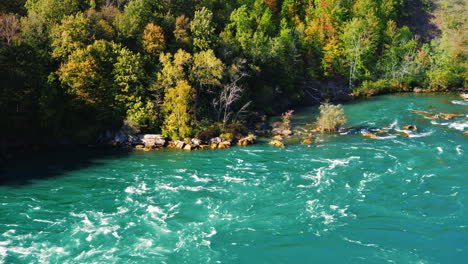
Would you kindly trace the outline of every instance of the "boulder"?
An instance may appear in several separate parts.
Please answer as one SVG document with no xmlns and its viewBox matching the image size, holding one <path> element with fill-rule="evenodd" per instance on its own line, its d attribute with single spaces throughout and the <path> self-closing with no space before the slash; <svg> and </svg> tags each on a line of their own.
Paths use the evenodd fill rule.
<svg viewBox="0 0 468 264">
<path fill-rule="evenodd" d="M 419 129 L 414 125 L 406 125 L 403 127 L 405 130 L 409 130 L 416 131 Z"/>
<path fill-rule="evenodd" d="M 213 143 L 210 145 L 212 149 L 217 149 L 218 147 L 218 143 Z"/>
<path fill-rule="evenodd" d="M 458 115 L 457 114 L 449 113 L 439 113 L 432 116 L 433 119 L 437 119 L 450 120 L 456 117 L 458 117 Z"/>
<path fill-rule="evenodd" d="M 289 129 L 281 127 L 276 127 L 278 128 L 273 128 L 272 130 L 272 134 L 278 135 L 287 136 L 292 134 L 292 131 Z"/>
<path fill-rule="evenodd" d="M 224 141 L 220 143 L 219 143 L 217 147 L 219 149 L 223 149 L 231 147 L 231 143 L 228 141 Z"/>
<path fill-rule="evenodd" d="M 284 143 L 278 140 L 274 140 L 269 143 L 269 144 L 277 147 L 285 147 Z"/>
<path fill-rule="evenodd" d="M 140 149 L 141 150 L 145 148 L 145 146 L 143 145 L 137 145 L 136 144 L 135 149 Z"/>
<path fill-rule="evenodd" d="M 210 143 L 213 144 L 218 144 L 222 142 L 224 140 L 219 137 L 215 137 L 215 138 L 210 139 Z"/>
<path fill-rule="evenodd" d="M 194 146 L 199 146 L 203 144 L 201 143 L 203 143 L 201 139 L 200 139 L 195 138 L 191 139 L 191 144 L 196 145 Z"/>
<path fill-rule="evenodd" d="M 249 136 L 242 138 L 237 142 L 237 145 L 242 146 L 247 146 L 255 143 L 256 138 L 254 137 L 256 136 L 250 135 Z"/>
<path fill-rule="evenodd" d="M 302 143 L 306 145 L 314 144 L 313 143 L 313 139 L 311 138 L 306 138 L 308 139 L 304 139 Z"/>
<path fill-rule="evenodd" d="M 283 137 L 281 135 L 277 135 L 273 137 L 273 140 L 283 140 Z"/>
<path fill-rule="evenodd" d="M 129 135 L 128 138 L 128 143 L 134 146 L 140 145 L 144 145 L 144 143 L 139 136 L 135 135 Z"/>
<path fill-rule="evenodd" d="M 113 131 L 107 130 L 106 133 L 100 136 L 99 137 L 97 141 L 98 141 L 98 143 L 110 144 L 115 145 L 119 145 L 127 143 L 128 139 L 128 137 L 124 130 L 122 128 L 121 130 L 115 131 Z"/>
<path fill-rule="evenodd" d="M 167 148 L 171 148 L 172 150 L 172 148 L 176 148 L 175 143 L 174 141 L 169 141 L 167 145 Z"/>
<path fill-rule="evenodd" d="M 150 148 L 159 147 L 163 147 L 165 146 L 167 142 L 165 137 L 161 135 L 157 134 L 146 134 L 141 136 L 141 141 L 144 143 L 145 147 Z"/>
<path fill-rule="evenodd" d="M 184 150 L 191 151 L 193 147 L 191 147 L 193 146 L 189 144 L 185 144 L 185 146 L 183 148 Z"/>
<path fill-rule="evenodd" d="M 339 133 L 344 133 L 349 132 L 351 128 L 349 127 L 340 127 L 338 130 Z"/>
<path fill-rule="evenodd" d="M 208 145 L 200 145 L 200 149 L 204 150 L 209 148 L 212 146 Z"/>
<path fill-rule="evenodd" d="M 182 149 L 183 149 L 186 144 L 182 141 L 178 140 L 174 141 L 175 148 Z"/>
<path fill-rule="evenodd" d="M 362 137 L 373 138 L 377 138 L 377 135 L 376 135 L 372 133 L 367 133 L 362 135 L 364 136 Z"/>
<path fill-rule="evenodd" d="M 460 97 L 464 99 L 464 100 L 468 100 L 468 93 L 463 93 L 459 95 L 461 96 Z"/>
</svg>

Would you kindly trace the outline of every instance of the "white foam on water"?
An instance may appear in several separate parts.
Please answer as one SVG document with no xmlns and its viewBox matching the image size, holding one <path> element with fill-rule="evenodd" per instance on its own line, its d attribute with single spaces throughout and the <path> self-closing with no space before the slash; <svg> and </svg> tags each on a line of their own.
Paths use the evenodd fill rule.
<svg viewBox="0 0 468 264">
<path fill-rule="evenodd" d="M 162 215 L 166 215 L 162 209 L 156 206 L 149 205 L 147 209 L 148 212 L 153 213 L 161 214 Z"/>
<path fill-rule="evenodd" d="M 0 264 L 2 264 L 4 263 L 4 259 L 7 257 L 8 253 L 8 248 L 7 246 L 11 244 L 12 241 L 11 240 L 7 240 L 5 241 L 0 241 Z"/>
<path fill-rule="evenodd" d="M 468 122 L 464 121 L 457 121 L 452 123 L 448 126 L 451 128 L 458 130 L 463 131 L 467 128 L 468 128 Z"/>
<path fill-rule="evenodd" d="M 141 183 L 138 187 L 130 186 L 125 189 L 125 192 L 130 193 L 142 194 L 146 192 L 150 188 L 147 188 L 146 183 Z"/>
<path fill-rule="evenodd" d="M 463 105 L 468 106 L 468 100 L 452 100 L 451 102 L 452 104 Z"/>
<path fill-rule="evenodd" d="M 47 220 L 37 219 L 33 219 L 34 222 L 41 222 L 45 223 L 54 224 L 61 223 L 59 222 L 55 222 Z"/>
<path fill-rule="evenodd" d="M 200 178 L 195 174 L 190 177 L 192 178 L 196 181 L 194 182 L 208 182 L 212 180 L 209 178 Z"/>
<path fill-rule="evenodd" d="M 367 184 L 380 177 L 381 175 L 374 173 L 364 173 L 363 176 L 364 179 L 360 181 L 359 185 L 357 189 L 357 190 L 361 195 L 362 193 L 362 192 L 365 188 Z M 363 194 L 362 197 L 365 197 Z"/>
<path fill-rule="evenodd" d="M 351 243 L 357 244 L 363 246 L 369 247 L 373 247 L 377 248 L 380 246 L 376 244 L 366 243 L 363 242 L 358 240 L 352 240 L 346 237 L 343 237 L 344 240 Z"/>
<path fill-rule="evenodd" d="M 463 146 L 459 145 L 456 147 L 456 150 L 458 155 L 462 155 L 463 153 L 462 149 L 460 148 Z"/>
<path fill-rule="evenodd" d="M 440 155 L 441 154 L 444 152 L 442 147 L 437 147 L 437 149 Z"/>
<path fill-rule="evenodd" d="M 395 119 L 394 122 L 389 125 L 388 128 L 391 129 L 395 128 L 398 124 L 398 120 Z"/>
<path fill-rule="evenodd" d="M 233 177 L 225 176 L 222 177 L 224 178 L 226 182 L 230 182 L 239 183 L 243 182 L 247 179 Z"/>
<path fill-rule="evenodd" d="M 439 125 L 446 126 L 450 124 L 449 122 L 441 123 L 434 120 L 433 121 L 432 119 L 431 124 L 435 125 Z"/>
<path fill-rule="evenodd" d="M 384 140 L 387 139 L 393 139 L 397 137 L 398 136 L 393 135 L 390 135 L 386 136 L 378 136 L 372 139 Z"/>
<path fill-rule="evenodd" d="M 409 134 L 410 139 L 411 138 L 415 138 L 424 137 L 431 135 L 433 132 L 433 131 L 429 131 L 429 132 L 414 134 Z"/>
</svg>

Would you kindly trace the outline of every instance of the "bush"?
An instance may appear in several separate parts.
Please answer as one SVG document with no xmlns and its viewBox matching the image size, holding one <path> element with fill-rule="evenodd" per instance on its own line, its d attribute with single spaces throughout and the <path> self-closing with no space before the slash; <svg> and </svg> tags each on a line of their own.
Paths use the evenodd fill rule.
<svg viewBox="0 0 468 264">
<path fill-rule="evenodd" d="M 446 91 L 458 85 L 461 85 L 461 81 L 458 75 L 452 71 L 448 69 L 438 69 L 427 73 L 428 77 L 428 85 L 431 90 L 436 91 Z"/>
<path fill-rule="evenodd" d="M 319 107 L 320 111 L 320 115 L 317 119 L 316 124 L 320 131 L 325 132 L 332 132 L 337 130 L 339 126 L 343 126 L 347 121 L 345 114 L 344 109 L 342 105 L 323 104 Z"/>
<path fill-rule="evenodd" d="M 233 140 L 234 138 L 233 134 L 231 133 L 222 133 L 219 137 L 223 139 L 229 140 Z"/>
<path fill-rule="evenodd" d="M 389 83 L 386 80 L 383 79 L 376 81 L 364 81 L 361 86 L 354 90 L 353 95 L 356 96 L 371 96 L 386 93 L 390 91 Z"/>
</svg>

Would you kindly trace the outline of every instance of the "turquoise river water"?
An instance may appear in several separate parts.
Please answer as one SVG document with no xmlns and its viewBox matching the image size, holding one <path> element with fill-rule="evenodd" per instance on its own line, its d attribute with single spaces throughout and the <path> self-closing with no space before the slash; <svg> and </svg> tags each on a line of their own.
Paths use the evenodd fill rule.
<svg viewBox="0 0 468 264">
<path fill-rule="evenodd" d="M 351 126 L 361 128 L 392 127 L 395 131 L 375 139 L 363 137 L 359 132 L 346 135 L 319 135 L 320 143 L 312 145 L 290 145 L 283 149 L 260 143 L 250 147 L 192 152 L 169 151 L 112 153 L 102 151 L 48 154 L 38 158 L 18 161 L 3 169 L 0 187 L 0 263 L 309 263 L 468 263 L 468 193 L 467 136 L 462 134 L 468 127 L 468 102 L 454 95 L 390 95 L 344 105 Z M 428 119 L 410 111 L 455 112 L 462 116 L 449 121 Z M 309 107 L 296 112 L 295 125 L 314 121 L 318 107 Z M 397 133 L 406 124 L 414 124 L 420 129 L 406 137 Z"/>
</svg>

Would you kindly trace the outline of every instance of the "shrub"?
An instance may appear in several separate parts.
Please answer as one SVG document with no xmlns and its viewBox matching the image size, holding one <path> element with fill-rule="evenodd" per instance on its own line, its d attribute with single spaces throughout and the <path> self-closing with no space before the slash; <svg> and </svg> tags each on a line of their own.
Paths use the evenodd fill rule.
<svg viewBox="0 0 468 264">
<path fill-rule="evenodd" d="M 344 109 L 342 105 L 323 104 L 319 107 L 320 111 L 320 115 L 317 119 L 316 124 L 320 131 L 325 132 L 331 132 L 336 131 L 339 126 L 343 126 L 347 121 L 344 111 Z"/>
<path fill-rule="evenodd" d="M 233 140 L 234 138 L 233 134 L 231 133 L 222 133 L 219 137 L 223 139 L 229 140 Z"/>
<path fill-rule="evenodd" d="M 282 116 L 283 126 L 285 129 L 289 129 L 289 130 L 291 129 L 290 124 L 292 116 L 292 115 L 294 112 L 294 110 L 288 110 L 288 111 L 283 113 Z"/>
<path fill-rule="evenodd" d="M 385 93 L 389 92 L 390 88 L 389 86 L 390 86 L 386 80 L 382 79 L 381 80 L 375 81 L 369 81 L 367 80 L 363 82 L 361 86 L 354 90 L 353 95 L 356 96 L 371 96 Z"/>
</svg>

